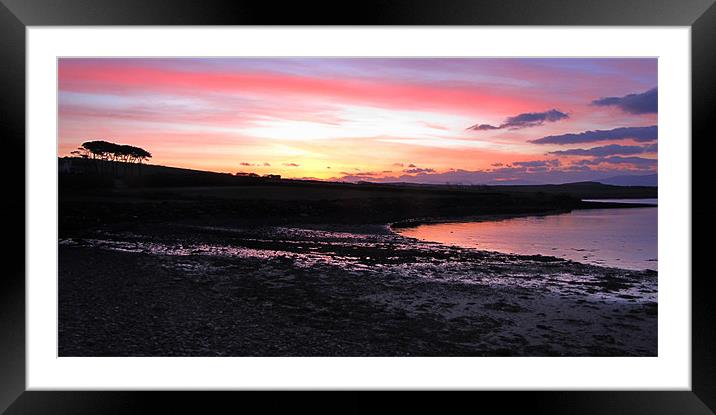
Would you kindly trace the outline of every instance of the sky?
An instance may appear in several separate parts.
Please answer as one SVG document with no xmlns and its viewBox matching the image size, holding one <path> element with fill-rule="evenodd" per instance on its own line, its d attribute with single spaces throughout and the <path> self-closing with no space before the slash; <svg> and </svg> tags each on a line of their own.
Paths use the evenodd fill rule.
<svg viewBox="0 0 716 415">
<path fill-rule="evenodd" d="M 279 174 L 287 178 L 311 178 L 324 180 L 472 184 L 497 183 L 561 183 L 624 175 L 643 175 L 657 172 L 657 60 L 629 58 L 235 58 L 61 58 L 58 64 L 59 156 L 67 156 L 85 141 L 102 140 L 141 147 L 152 153 L 151 164 L 233 173 Z"/>
</svg>

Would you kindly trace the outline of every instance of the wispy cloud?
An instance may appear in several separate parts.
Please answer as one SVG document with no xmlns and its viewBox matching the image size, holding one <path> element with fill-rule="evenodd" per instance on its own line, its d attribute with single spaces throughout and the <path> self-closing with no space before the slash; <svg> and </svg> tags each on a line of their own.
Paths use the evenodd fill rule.
<svg viewBox="0 0 716 415">
<path fill-rule="evenodd" d="M 657 159 L 653 159 L 638 157 L 608 156 L 610 157 L 599 157 L 592 159 L 581 160 L 574 163 L 577 165 L 586 165 L 593 166 L 603 164 L 603 163 L 617 165 L 629 165 L 635 168 L 648 170 L 656 167 L 658 163 Z"/>
<path fill-rule="evenodd" d="M 569 115 L 553 108 L 552 110 L 541 112 L 527 113 L 523 113 L 512 117 L 508 117 L 503 123 L 498 126 L 487 124 L 477 124 L 467 128 L 469 130 L 482 131 L 487 130 L 510 129 L 512 130 L 525 128 L 539 126 L 547 122 L 555 122 L 564 119 L 569 118 Z"/>
<path fill-rule="evenodd" d="M 435 170 L 431 168 L 416 168 L 418 167 L 414 168 L 403 170 L 404 173 L 412 174 L 425 173 L 431 173 L 435 172 Z"/>
<path fill-rule="evenodd" d="M 643 146 L 627 146 L 615 144 L 596 147 L 585 149 L 580 148 L 548 152 L 547 154 L 559 156 L 599 156 L 622 155 L 627 155 L 647 153 L 656 153 L 658 144 L 651 144 Z"/>
<path fill-rule="evenodd" d="M 522 167 L 556 167 L 560 165 L 560 161 L 556 159 L 550 159 L 552 160 L 547 160 L 525 161 L 519 161 L 511 163 L 515 166 Z"/>
<path fill-rule="evenodd" d="M 642 93 L 629 94 L 621 97 L 605 97 L 592 101 L 592 105 L 601 106 L 615 106 L 619 108 L 623 111 L 632 114 L 638 114 L 657 113 L 658 109 L 658 88 L 654 88 Z"/>
<path fill-rule="evenodd" d="M 631 139 L 641 142 L 656 141 L 658 137 L 658 129 L 656 125 L 644 127 L 622 127 L 609 130 L 601 130 L 587 131 L 579 133 L 571 133 L 559 135 L 546 136 L 535 140 L 530 140 L 531 143 L 540 144 L 558 144 L 562 145 L 569 144 L 625 139 Z"/>
</svg>

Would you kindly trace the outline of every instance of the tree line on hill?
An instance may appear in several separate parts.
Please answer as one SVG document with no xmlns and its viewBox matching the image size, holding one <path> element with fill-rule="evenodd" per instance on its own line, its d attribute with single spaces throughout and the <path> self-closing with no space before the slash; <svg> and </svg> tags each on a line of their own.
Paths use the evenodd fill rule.
<svg viewBox="0 0 716 415">
<path fill-rule="evenodd" d="M 144 161 L 152 157 L 151 153 L 139 147 L 113 143 L 101 140 L 96 140 L 83 143 L 78 149 L 71 152 L 72 155 L 88 159 L 140 164 Z"/>
<path fill-rule="evenodd" d="M 102 140 L 94 140 L 82 143 L 82 145 L 70 153 L 73 156 L 86 160 L 93 165 L 92 169 L 99 175 L 110 175 L 116 177 L 125 176 L 133 172 L 141 176 L 142 163 L 152 157 L 151 153 L 142 148 L 130 145 L 114 143 Z M 83 169 L 79 165 L 78 168 Z"/>
</svg>

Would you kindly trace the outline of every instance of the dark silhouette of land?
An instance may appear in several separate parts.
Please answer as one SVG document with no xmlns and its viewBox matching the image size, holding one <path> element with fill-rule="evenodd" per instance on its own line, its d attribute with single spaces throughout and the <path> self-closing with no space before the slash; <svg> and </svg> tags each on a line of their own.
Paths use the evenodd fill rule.
<svg viewBox="0 0 716 415">
<path fill-rule="evenodd" d="M 69 236 L 88 227 L 121 223 L 160 222 L 170 220 L 193 220 L 248 224 L 295 224 L 306 223 L 381 224 L 420 219 L 456 218 L 469 216 L 567 212 L 573 209 L 623 207 L 641 207 L 636 204 L 598 203 L 581 201 L 584 199 L 629 198 L 657 198 L 657 188 L 612 186 L 593 182 L 574 183 L 561 185 L 479 186 L 349 183 L 283 179 L 272 177 L 254 177 L 151 165 L 143 165 L 141 174 L 127 173 L 120 169 L 96 168 L 97 163 L 110 164 L 114 162 L 72 158 L 59 160 L 61 165 L 73 163 L 59 174 L 60 236 Z"/>
<path fill-rule="evenodd" d="M 525 256 L 502 254 L 422 242 L 398 235 L 388 227 L 469 217 L 557 213 L 586 208 L 635 207 L 639 205 L 582 202 L 589 198 L 656 198 L 657 188 L 610 186 L 592 182 L 541 186 L 452 186 L 401 184 L 341 183 L 216 173 L 143 164 L 140 168 L 120 168 L 122 162 L 84 158 L 59 159 L 59 356 L 504 356 L 656 356 L 657 348 L 656 272 L 597 267 L 541 255 Z"/>
</svg>

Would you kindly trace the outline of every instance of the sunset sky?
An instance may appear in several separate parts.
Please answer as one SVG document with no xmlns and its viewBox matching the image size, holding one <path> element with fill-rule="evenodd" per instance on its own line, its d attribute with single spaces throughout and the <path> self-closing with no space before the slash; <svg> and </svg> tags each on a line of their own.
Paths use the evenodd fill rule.
<svg viewBox="0 0 716 415">
<path fill-rule="evenodd" d="M 559 183 L 621 175 L 655 173 L 657 153 L 657 59 L 516 59 L 438 58 L 241 58 L 87 59 L 59 59 L 59 156 L 66 156 L 83 142 L 98 139 L 141 147 L 153 153 L 150 163 L 221 172 L 251 172 L 289 177 L 355 181 L 402 181 L 432 183 Z"/>
</svg>

